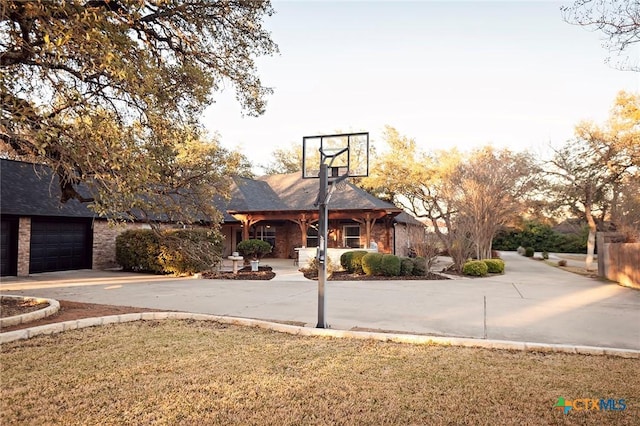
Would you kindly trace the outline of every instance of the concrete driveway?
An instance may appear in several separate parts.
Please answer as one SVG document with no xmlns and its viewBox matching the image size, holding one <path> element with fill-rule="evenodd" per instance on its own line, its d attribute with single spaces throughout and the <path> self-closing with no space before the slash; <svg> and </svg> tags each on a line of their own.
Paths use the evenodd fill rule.
<svg viewBox="0 0 640 426">
<path fill-rule="evenodd" d="M 563 271 L 540 262 L 509 252 L 503 254 L 507 272 L 501 276 L 478 279 L 461 279 L 438 281 L 406 281 L 328 282 L 326 294 L 327 322 L 334 329 L 364 329 L 465 337 L 634 349 L 640 349 L 640 291 L 630 289 Z M 317 322 L 317 283 L 304 279 L 287 260 L 268 260 L 279 275 L 273 281 L 237 281 L 163 277 L 115 272 L 91 271 L 40 274 L 25 278 L 4 279 L 0 285 L 1 293 L 47 297 L 62 300 L 131 306 L 281 321 L 294 321 L 313 327 Z"/>
</svg>

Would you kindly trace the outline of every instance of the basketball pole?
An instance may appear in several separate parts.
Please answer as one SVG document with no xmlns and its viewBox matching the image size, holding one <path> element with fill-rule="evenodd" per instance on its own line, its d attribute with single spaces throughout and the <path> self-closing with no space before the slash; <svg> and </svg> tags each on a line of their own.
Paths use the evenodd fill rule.
<svg viewBox="0 0 640 426">
<path fill-rule="evenodd" d="M 325 302 L 325 286 L 327 274 L 327 260 L 328 246 L 327 242 L 328 234 L 328 213 L 327 209 L 328 181 L 328 166 L 324 161 L 320 163 L 319 182 L 320 186 L 319 191 L 319 236 L 320 240 L 318 256 L 318 320 L 316 328 L 328 328 L 326 323 L 325 316 L 326 311 Z"/>
</svg>

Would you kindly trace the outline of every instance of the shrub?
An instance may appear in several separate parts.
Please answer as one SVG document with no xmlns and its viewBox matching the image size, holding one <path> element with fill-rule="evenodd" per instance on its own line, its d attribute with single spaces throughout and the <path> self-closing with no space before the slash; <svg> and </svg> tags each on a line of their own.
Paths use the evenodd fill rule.
<svg viewBox="0 0 640 426">
<path fill-rule="evenodd" d="M 535 252 L 535 250 L 531 247 L 526 247 L 524 255 L 526 256 L 524 257 L 533 257 Z"/>
<path fill-rule="evenodd" d="M 562 259 L 564 260 L 559 260 L 558 262 L 558 266 L 564 267 L 567 266 L 567 260 L 566 260 Z"/>
<path fill-rule="evenodd" d="M 158 273 L 191 274 L 213 268 L 221 261 L 222 251 L 222 237 L 218 231 L 213 229 L 182 229 L 158 232 L 151 230 L 133 230 L 125 231 L 116 238 L 116 261 L 127 271 Z"/>
<path fill-rule="evenodd" d="M 145 272 L 160 274 L 163 273 L 163 268 L 158 259 L 161 252 L 160 243 L 160 235 L 152 230 L 127 230 L 116 237 L 116 262 L 121 265 L 124 271 Z"/>
<path fill-rule="evenodd" d="M 241 241 L 237 246 L 237 250 L 244 256 L 252 259 L 257 260 L 261 258 L 266 254 L 270 253 L 272 249 L 271 245 L 267 242 L 262 240 L 254 239 L 250 239 Z"/>
<path fill-rule="evenodd" d="M 349 267 L 351 263 L 351 260 L 353 256 L 354 251 L 349 251 L 342 253 L 340 257 L 340 264 L 341 266 L 344 270 L 349 272 Z"/>
<path fill-rule="evenodd" d="M 340 258 L 340 263 L 343 269 L 350 273 L 361 274 L 363 273 L 362 266 L 362 257 L 369 252 L 362 250 L 357 250 L 355 251 L 349 251 L 342 254 Z"/>
<path fill-rule="evenodd" d="M 381 261 L 380 268 L 382 275 L 387 276 L 399 276 L 401 269 L 401 262 L 399 257 L 392 254 L 384 254 Z"/>
<path fill-rule="evenodd" d="M 196 273 L 211 269 L 220 264 L 222 259 L 223 239 L 220 233 L 212 229 L 183 229 L 166 231 L 162 233 L 163 237 L 161 241 L 159 260 L 164 272 L 177 274 L 180 275 Z"/>
<path fill-rule="evenodd" d="M 517 253 L 520 255 L 525 255 L 526 249 L 524 247 L 520 246 L 517 249 Z"/>
<path fill-rule="evenodd" d="M 353 251 L 353 255 L 351 258 L 351 263 L 348 270 L 350 273 L 363 274 L 362 258 L 369 252 L 363 250 Z"/>
<path fill-rule="evenodd" d="M 484 261 L 472 260 L 466 262 L 463 267 L 462 271 L 464 275 L 475 276 L 486 276 L 488 272 L 488 266 Z"/>
<path fill-rule="evenodd" d="M 310 272 L 318 272 L 319 263 L 317 257 L 313 257 L 309 259 L 306 267 L 302 269 Z M 334 272 L 338 270 L 337 266 L 330 257 L 326 257 L 327 265 L 327 277 L 330 277 Z"/>
<path fill-rule="evenodd" d="M 542 254 L 542 258 L 546 260 L 547 259 L 549 259 L 549 253 L 547 251 L 543 251 Z"/>
<path fill-rule="evenodd" d="M 414 264 L 413 273 L 413 275 L 418 276 L 422 276 L 426 274 L 427 270 L 427 262 L 425 258 L 421 257 L 417 257 L 412 259 Z"/>
<path fill-rule="evenodd" d="M 362 257 L 362 266 L 363 272 L 367 275 L 371 276 L 376 275 L 380 275 L 382 258 L 384 256 L 380 253 L 368 253 Z"/>
<path fill-rule="evenodd" d="M 414 268 L 414 260 L 408 257 L 402 257 L 401 259 L 400 257 L 401 266 L 400 275 L 405 276 L 407 276 L 412 275 Z"/>
<path fill-rule="evenodd" d="M 488 273 L 504 273 L 505 267 L 505 262 L 500 259 L 486 259 L 482 261 L 487 265 L 488 271 Z"/>
</svg>

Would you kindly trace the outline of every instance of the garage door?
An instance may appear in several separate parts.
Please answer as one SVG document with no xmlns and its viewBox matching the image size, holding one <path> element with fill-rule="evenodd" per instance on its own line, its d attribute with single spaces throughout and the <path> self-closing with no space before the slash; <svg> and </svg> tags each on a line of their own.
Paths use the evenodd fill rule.
<svg viewBox="0 0 640 426">
<path fill-rule="evenodd" d="M 15 276 L 17 273 L 17 244 L 18 240 L 17 236 L 18 232 L 18 221 L 10 218 L 2 218 L 0 221 L 0 276 Z"/>
<path fill-rule="evenodd" d="M 31 226 L 30 265 L 30 273 L 58 271 L 91 268 L 91 234 L 90 221 L 75 221 L 41 220 L 32 219 Z"/>
</svg>

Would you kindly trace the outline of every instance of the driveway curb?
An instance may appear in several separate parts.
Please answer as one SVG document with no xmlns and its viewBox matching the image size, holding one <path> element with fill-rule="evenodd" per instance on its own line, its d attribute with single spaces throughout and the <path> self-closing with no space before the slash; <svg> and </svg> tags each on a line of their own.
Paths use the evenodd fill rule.
<svg viewBox="0 0 640 426">
<path fill-rule="evenodd" d="M 19 340 L 23 340 L 42 335 L 50 335 L 70 330 L 117 323 L 124 323 L 142 320 L 158 320 L 171 319 L 182 320 L 215 321 L 221 323 L 261 328 L 294 335 L 320 337 L 347 338 L 388 342 L 484 348 L 489 349 L 514 350 L 529 352 L 562 353 L 589 355 L 603 355 L 627 358 L 640 359 L 640 350 L 603 347 L 537 343 L 500 340 L 487 340 L 464 338 L 386 333 L 312 328 L 252 319 L 205 314 L 178 312 L 146 312 L 90 318 L 44 325 L 10 332 L 0 333 L 0 345 Z"/>
</svg>

